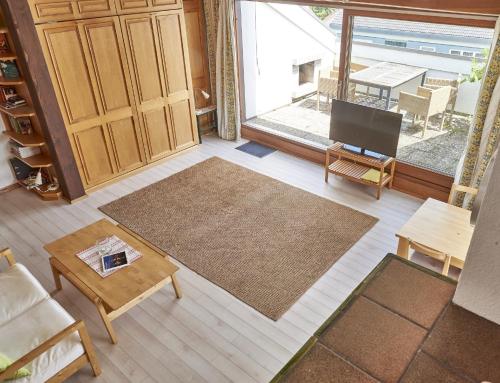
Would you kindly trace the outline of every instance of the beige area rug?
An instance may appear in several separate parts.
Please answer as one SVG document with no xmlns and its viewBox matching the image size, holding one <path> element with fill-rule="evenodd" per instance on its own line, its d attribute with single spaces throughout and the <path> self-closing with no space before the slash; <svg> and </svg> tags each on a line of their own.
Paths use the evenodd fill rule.
<svg viewBox="0 0 500 383">
<path fill-rule="evenodd" d="M 214 157 L 101 207 L 101 211 L 164 251 L 194 271 L 216 284 L 269 318 L 277 320 L 353 245 L 377 222 L 376 218 L 365 214 L 218 158 Z"/>
</svg>

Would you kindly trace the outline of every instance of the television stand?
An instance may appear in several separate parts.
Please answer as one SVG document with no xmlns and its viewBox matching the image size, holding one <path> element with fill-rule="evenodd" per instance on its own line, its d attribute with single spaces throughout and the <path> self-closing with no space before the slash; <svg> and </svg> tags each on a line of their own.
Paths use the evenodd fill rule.
<svg viewBox="0 0 500 383">
<path fill-rule="evenodd" d="M 377 188 L 376 198 L 380 199 L 382 188 L 386 186 L 392 188 L 396 162 L 395 158 L 384 156 L 377 158 L 363 154 L 353 152 L 344 148 L 344 143 L 336 142 L 326 150 L 325 167 L 325 182 L 328 182 L 329 173 L 337 175 L 358 183 Z M 377 182 L 366 180 L 361 177 L 371 169 L 377 169 L 380 173 L 380 177 Z M 330 157 L 336 158 L 331 164 Z"/>
</svg>

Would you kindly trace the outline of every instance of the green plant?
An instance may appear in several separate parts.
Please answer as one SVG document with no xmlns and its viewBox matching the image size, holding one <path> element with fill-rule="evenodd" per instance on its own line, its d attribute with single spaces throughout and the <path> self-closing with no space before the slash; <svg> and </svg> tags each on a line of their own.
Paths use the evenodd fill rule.
<svg viewBox="0 0 500 383">
<path fill-rule="evenodd" d="M 314 13 L 319 19 L 323 20 L 334 12 L 332 8 L 315 6 L 310 6 L 311 9 Z"/>
<path fill-rule="evenodd" d="M 483 59 L 478 60 L 475 56 L 472 61 L 472 65 L 470 74 L 465 77 L 462 82 L 466 82 L 465 81 L 473 83 L 481 80 L 484 76 L 487 64 L 487 57 L 489 57 L 489 49 L 485 48 L 483 51 Z"/>
</svg>

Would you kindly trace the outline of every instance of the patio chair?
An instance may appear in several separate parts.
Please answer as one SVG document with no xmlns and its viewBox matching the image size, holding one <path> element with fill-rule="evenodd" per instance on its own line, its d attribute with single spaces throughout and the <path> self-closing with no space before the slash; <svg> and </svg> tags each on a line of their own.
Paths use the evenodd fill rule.
<svg viewBox="0 0 500 383">
<path fill-rule="evenodd" d="M 449 120 L 451 123 L 451 119 L 454 113 L 457 100 L 459 84 L 460 83 L 458 79 L 453 80 L 447 79 L 427 77 L 424 86 L 430 89 L 437 89 L 446 86 L 451 86 L 451 91 L 450 98 L 448 103 L 449 111 L 450 115 Z"/>
<path fill-rule="evenodd" d="M 339 83 L 338 78 L 338 71 L 327 68 L 328 69 L 321 69 L 319 73 L 318 85 L 317 94 L 317 110 L 320 111 L 320 96 L 324 94 L 327 98 L 327 104 L 330 105 L 330 98 L 334 100 L 337 96 L 337 92 Z"/>
<path fill-rule="evenodd" d="M 339 74 L 338 67 L 334 67 L 334 69 L 329 68 L 325 69 L 321 69 L 319 72 L 318 86 L 317 95 L 317 110 L 320 111 L 320 97 L 322 94 L 327 96 L 327 104 L 330 105 L 330 99 L 336 99 L 339 85 Z M 354 99 L 356 87 L 355 84 L 349 84 L 348 95 L 349 93 L 349 98 Z"/>
<path fill-rule="evenodd" d="M 399 97 L 399 101 L 397 111 L 404 110 L 413 114 L 413 125 L 417 117 L 424 117 L 424 124 L 422 132 L 422 138 L 424 137 L 430 117 L 438 114 L 442 114 L 440 125 L 440 130 L 442 130 L 446 111 L 450 98 L 451 90 L 452 90 L 450 86 L 446 86 L 436 89 L 431 89 L 423 87 L 417 87 L 417 95 L 401 91 Z"/>
</svg>

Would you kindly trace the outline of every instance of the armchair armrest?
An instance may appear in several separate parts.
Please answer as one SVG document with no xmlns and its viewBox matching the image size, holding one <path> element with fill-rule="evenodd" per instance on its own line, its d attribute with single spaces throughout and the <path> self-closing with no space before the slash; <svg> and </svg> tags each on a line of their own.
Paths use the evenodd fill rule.
<svg viewBox="0 0 500 383">
<path fill-rule="evenodd" d="M 461 192 L 470 194 L 474 196 L 478 194 L 478 189 L 454 183 L 451 188 L 450 195 L 449 193 L 448 203 L 451 204 L 453 200 L 454 194 L 457 192 Z"/>
<path fill-rule="evenodd" d="M 9 248 L 5 248 L 7 249 L 0 250 L 0 258 L 4 257 L 6 258 L 9 265 L 12 266 L 16 263 L 16 262 L 12 253 L 10 249 Z"/>
<path fill-rule="evenodd" d="M 402 109 L 414 114 L 421 115 L 426 115 L 429 105 L 429 98 L 420 95 L 416 95 L 402 91 L 399 94 L 398 111 Z"/>
<path fill-rule="evenodd" d="M 17 370 L 25 366 L 39 356 L 61 341 L 66 337 L 77 331 L 78 331 L 88 358 L 96 362 L 95 356 L 92 345 L 88 343 L 90 340 L 83 321 L 79 320 L 64 329 L 52 337 L 47 340 L 31 351 L 17 360 L 7 368 L 7 369 L 0 373 L 0 383 L 7 379 L 13 377 Z M 101 373 L 99 368 L 97 365 L 98 373 Z"/>
</svg>

